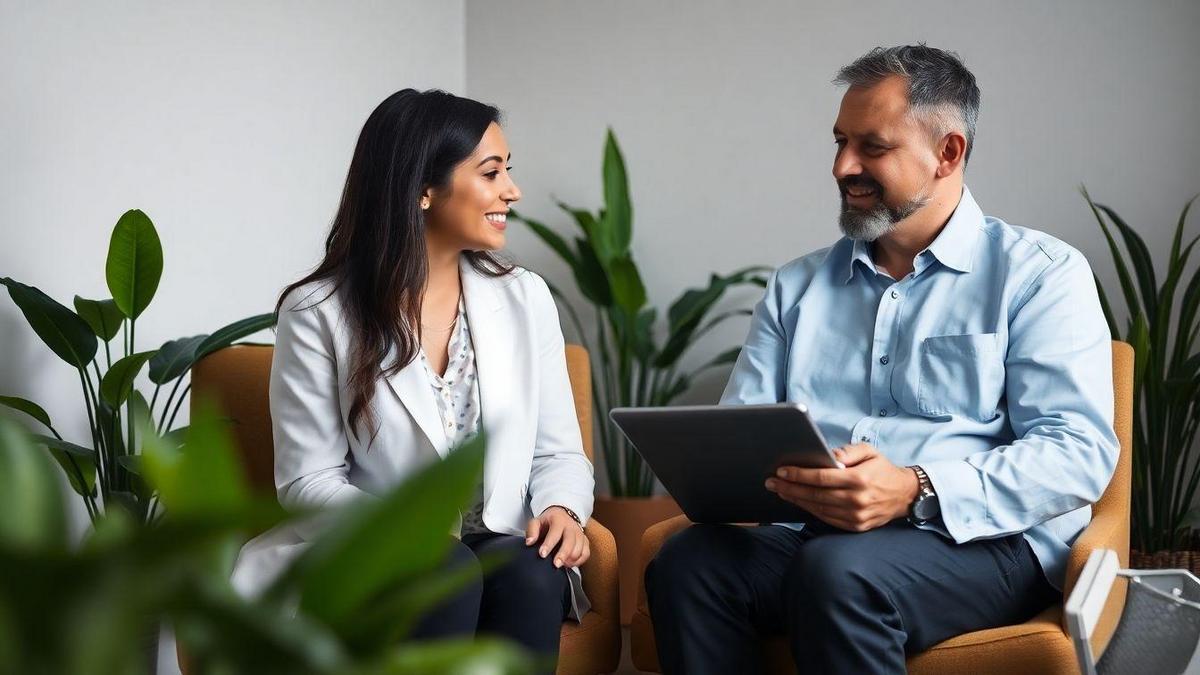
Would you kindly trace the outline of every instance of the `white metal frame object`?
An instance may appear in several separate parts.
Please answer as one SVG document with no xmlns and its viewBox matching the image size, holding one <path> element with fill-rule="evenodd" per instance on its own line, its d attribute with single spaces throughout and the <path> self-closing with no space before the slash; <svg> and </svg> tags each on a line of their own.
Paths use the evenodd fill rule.
<svg viewBox="0 0 1200 675">
<path fill-rule="evenodd" d="M 1200 603 L 1185 599 L 1181 585 L 1190 583 L 1200 587 L 1200 579 L 1185 570 L 1133 570 L 1120 568 L 1116 552 L 1108 549 L 1097 549 L 1091 553 L 1075 587 L 1065 604 L 1064 612 L 1081 671 L 1085 675 L 1096 675 L 1096 659 L 1091 646 L 1091 641 L 1113 584 L 1118 576 L 1127 578 L 1141 588 L 1176 603 L 1200 610 Z M 1192 673 L 1194 667 L 1200 667 L 1200 646 L 1186 672 Z"/>
<path fill-rule="evenodd" d="M 1121 570 L 1116 552 L 1108 549 L 1097 549 L 1092 551 L 1064 608 L 1068 630 L 1071 636 L 1081 671 L 1085 675 L 1096 675 L 1095 660 L 1092 651 L 1091 640 L 1113 583 Z"/>
</svg>

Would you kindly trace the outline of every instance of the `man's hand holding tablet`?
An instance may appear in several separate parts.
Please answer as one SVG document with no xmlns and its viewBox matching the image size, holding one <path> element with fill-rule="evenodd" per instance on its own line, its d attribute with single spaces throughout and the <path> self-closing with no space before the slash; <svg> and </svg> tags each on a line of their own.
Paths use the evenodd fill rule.
<svg viewBox="0 0 1200 675">
<path fill-rule="evenodd" d="M 894 465 L 872 445 L 860 443 L 835 449 L 832 454 L 844 468 L 805 468 L 783 465 L 765 483 L 767 489 L 831 525 L 847 531 L 861 532 L 874 529 L 908 514 L 908 510 L 918 493 L 919 481 L 913 469 Z"/>
</svg>

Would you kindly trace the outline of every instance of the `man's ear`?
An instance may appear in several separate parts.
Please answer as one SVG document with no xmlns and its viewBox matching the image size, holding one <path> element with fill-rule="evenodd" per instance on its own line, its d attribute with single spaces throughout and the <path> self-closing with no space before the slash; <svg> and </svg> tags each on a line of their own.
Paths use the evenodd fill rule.
<svg viewBox="0 0 1200 675">
<path fill-rule="evenodd" d="M 959 131 L 950 131 L 938 142 L 938 165 L 936 174 L 940 179 L 949 176 L 965 163 L 967 142 L 964 134 Z"/>
</svg>

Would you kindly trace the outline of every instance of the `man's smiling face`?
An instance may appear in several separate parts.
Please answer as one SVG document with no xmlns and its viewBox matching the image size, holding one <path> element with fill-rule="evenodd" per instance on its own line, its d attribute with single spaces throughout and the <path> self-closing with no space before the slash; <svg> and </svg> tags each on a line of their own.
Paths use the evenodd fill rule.
<svg viewBox="0 0 1200 675">
<path fill-rule="evenodd" d="M 833 132 L 837 148 L 832 170 L 841 194 L 841 229 L 850 238 L 872 241 L 894 229 L 902 221 L 925 206 L 930 197 L 938 163 L 938 143 L 933 130 L 910 112 L 906 77 L 890 76 L 869 87 L 851 87 L 844 96 Z"/>
</svg>

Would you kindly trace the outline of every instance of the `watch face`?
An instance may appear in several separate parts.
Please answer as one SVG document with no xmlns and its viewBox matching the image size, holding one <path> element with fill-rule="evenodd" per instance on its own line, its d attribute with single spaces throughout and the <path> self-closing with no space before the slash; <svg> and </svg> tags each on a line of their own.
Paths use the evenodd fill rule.
<svg viewBox="0 0 1200 675">
<path fill-rule="evenodd" d="M 937 517 L 940 512 L 937 496 L 921 496 L 913 505 L 913 515 L 917 520 L 926 521 Z"/>
</svg>

